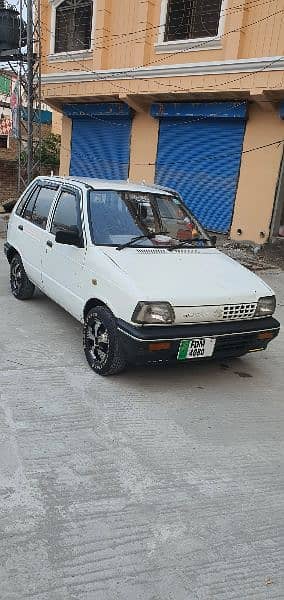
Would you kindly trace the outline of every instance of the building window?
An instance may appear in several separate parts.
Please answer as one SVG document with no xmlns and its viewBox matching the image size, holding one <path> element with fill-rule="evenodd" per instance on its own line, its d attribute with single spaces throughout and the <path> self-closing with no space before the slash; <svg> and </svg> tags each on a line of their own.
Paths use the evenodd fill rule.
<svg viewBox="0 0 284 600">
<path fill-rule="evenodd" d="M 218 35 L 220 17 L 221 13 L 222 0 L 167 0 L 166 20 L 164 32 L 164 41 L 167 42 L 171 41 L 193 39 L 215 37 Z"/>
<path fill-rule="evenodd" d="M 8 145 L 8 136 L 6 135 L 0 135 L 0 149 L 7 149 Z"/>
<path fill-rule="evenodd" d="M 93 10 L 93 0 L 63 0 L 56 9 L 55 28 L 55 40 L 54 53 L 70 52 L 90 49 L 91 45 L 92 20 Z"/>
</svg>

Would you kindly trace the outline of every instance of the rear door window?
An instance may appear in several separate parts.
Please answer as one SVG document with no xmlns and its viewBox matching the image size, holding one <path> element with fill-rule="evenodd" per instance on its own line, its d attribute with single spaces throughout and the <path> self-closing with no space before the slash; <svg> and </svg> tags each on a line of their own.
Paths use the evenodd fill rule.
<svg viewBox="0 0 284 600">
<path fill-rule="evenodd" d="M 46 227 L 47 221 L 51 206 L 57 194 L 58 187 L 50 187 L 40 186 L 32 195 L 25 209 L 23 214 L 24 218 L 43 229 L 47 228 Z"/>
<path fill-rule="evenodd" d="M 27 220 L 31 220 L 33 208 L 35 203 L 35 201 L 40 190 L 40 186 L 36 186 L 31 195 L 23 211 L 22 212 L 22 217 L 26 219 Z M 18 208 L 19 212 L 18 214 L 20 214 L 20 205 Z M 25 203 L 26 199 L 23 201 L 23 205 Z"/>
<path fill-rule="evenodd" d="M 16 215 L 21 216 L 23 216 L 24 208 L 27 203 L 28 198 L 31 198 L 34 194 L 36 190 L 36 196 L 40 188 L 39 184 L 31 188 L 26 190 L 21 199 L 17 207 L 16 211 Z"/>
</svg>

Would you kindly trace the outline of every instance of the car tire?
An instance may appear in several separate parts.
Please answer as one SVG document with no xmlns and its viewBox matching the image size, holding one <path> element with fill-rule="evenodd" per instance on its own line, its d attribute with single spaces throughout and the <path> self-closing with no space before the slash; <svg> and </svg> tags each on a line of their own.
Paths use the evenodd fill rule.
<svg viewBox="0 0 284 600">
<path fill-rule="evenodd" d="M 10 284 L 12 293 L 14 297 L 20 300 L 25 300 L 29 299 L 33 296 L 35 288 L 34 284 L 29 280 L 24 269 L 22 261 L 19 255 L 17 253 L 12 259 L 10 265 Z"/>
<path fill-rule="evenodd" d="M 103 376 L 114 375 L 122 372 L 126 366 L 126 361 L 122 347 L 119 339 L 116 320 L 110 310 L 105 307 L 99 306 L 90 310 L 85 320 L 83 334 L 83 342 L 85 355 L 88 363 L 94 372 Z"/>
</svg>

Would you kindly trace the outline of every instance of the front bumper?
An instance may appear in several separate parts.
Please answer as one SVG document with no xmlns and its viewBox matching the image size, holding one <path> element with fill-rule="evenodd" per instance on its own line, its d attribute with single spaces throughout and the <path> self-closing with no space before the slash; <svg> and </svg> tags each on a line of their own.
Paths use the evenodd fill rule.
<svg viewBox="0 0 284 600">
<path fill-rule="evenodd" d="M 279 322 L 272 317 L 261 319 L 255 319 L 247 321 L 239 321 L 169 326 L 144 326 L 140 327 L 118 320 L 118 329 L 120 340 L 129 363 L 139 364 L 164 361 L 169 362 L 176 361 L 181 341 L 185 339 L 210 337 L 216 339 L 215 349 L 211 359 L 220 359 L 236 357 L 247 353 L 266 349 L 268 343 L 278 335 L 280 328 Z M 152 343 L 169 342 L 171 347 L 161 350 L 153 350 Z"/>
</svg>

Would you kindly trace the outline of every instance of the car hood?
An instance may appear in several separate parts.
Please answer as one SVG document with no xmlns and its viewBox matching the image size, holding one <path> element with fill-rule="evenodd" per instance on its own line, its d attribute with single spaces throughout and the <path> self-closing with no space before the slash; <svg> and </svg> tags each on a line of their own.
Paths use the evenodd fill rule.
<svg viewBox="0 0 284 600">
<path fill-rule="evenodd" d="M 153 300 L 168 301 L 174 306 L 191 306 L 229 304 L 257 301 L 259 297 L 273 294 L 272 290 L 256 275 L 216 249 L 205 248 L 195 249 L 182 249 L 170 252 L 166 249 L 146 248 L 126 248 L 120 251 L 115 248 L 104 248 L 102 252 L 109 257 L 114 265 L 125 273 L 131 282 L 131 287 L 136 289 L 140 300 Z"/>
</svg>

